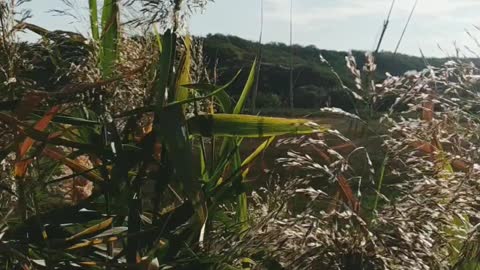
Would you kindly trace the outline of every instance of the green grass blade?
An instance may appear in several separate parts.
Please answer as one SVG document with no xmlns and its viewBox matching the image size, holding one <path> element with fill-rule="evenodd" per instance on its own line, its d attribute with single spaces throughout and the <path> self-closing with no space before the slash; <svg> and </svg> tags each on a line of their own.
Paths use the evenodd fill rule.
<svg viewBox="0 0 480 270">
<path fill-rule="evenodd" d="M 159 33 L 157 27 L 154 26 L 153 28 L 154 34 L 157 44 L 159 51 L 160 55 L 163 51 L 162 41 L 162 37 Z"/>
<path fill-rule="evenodd" d="M 381 192 L 381 187 L 382 189 L 385 173 L 385 169 L 388 162 L 388 155 L 385 155 L 384 159 L 381 166 L 379 180 L 378 179 L 377 192 L 374 204 L 373 211 L 376 212 L 378 205 L 379 200 Z"/>
<path fill-rule="evenodd" d="M 237 214 L 238 222 L 240 225 L 241 230 L 240 231 L 242 237 L 250 227 L 248 221 L 249 223 L 248 206 L 248 200 L 246 192 L 242 192 L 238 197 L 238 204 L 237 209 L 238 213 Z"/>
<path fill-rule="evenodd" d="M 234 114 L 240 114 L 242 111 L 245 105 L 249 95 L 253 87 L 255 80 L 255 76 L 257 61 L 255 60 L 250 71 L 248 78 L 240 97 L 233 111 Z"/>
<path fill-rule="evenodd" d="M 232 100 L 231 98 L 225 91 L 221 91 L 215 95 L 216 98 L 219 103 L 221 108 L 223 112 L 229 113 L 233 111 Z"/>
<path fill-rule="evenodd" d="M 248 168 L 259 155 L 264 152 L 275 139 L 275 137 L 270 137 L 245 159 L 242 162 L 240 159 L 240 155 L 238 151 L 235 156 L 234 163 L 235 168 L 243 170 L 243 172 L 238 177 L 238 181 L 243 181 L 247 176 L 250 170 Z M 249 219 L 248 210 L 248 202 L 246 193 L 242 192 L 238 198 L 238 218 L 241 225 L 242 233 L 246 231 L 249 227 L 247 223 Z"/>
<path fill-rule="evenodd" d="M 254 116 L 248 115 L 214 114 L 198 115 L 188 120 L 189 130 L 192 134 L 208 137 L 216 136 L 219 137 L 237 137 L 260 138 L 291 134 L 299 135 L 316 133 L 326 131 L 329 127 L 325 125 L 321 126 L 305 119 L 294 119 Z"/>
<path fill-rule="evenodd" d="M 215 167 L 213 168 L 209 178 L 207 182 L 208 182 L 207 190 L 210 191 L 218 185 L 221 179 L 226 167 L 231 161 L 232 160 L 234 155 L 237 153 L 238 145 L 235 145 L 233 149 L 228 153 L 224 155 L 219 157 L 215 164 Z"/>
<path fill-rule="evenodd" d="M 208 173 L 207 166 L 206 153 L 205 149 L 204 144 L 201 140 L 199 143 L 200 145 L 199 150 L 200 170 L 200 174 L 202 178 L 202 180 L 208 180 Z M 202 138 L 199 139 L 202 140 Z"/>
<path fill-rule="evenodd" d="M 104 77 L 110 77 L 114 70 L 114 65 L 117 59 L 118 53 L 119 31 L 119 15 L 118 0 L 105 0 L 104 3 L 102 17 L 102 28 L 101 47 L 100 66 Z"/>
<path fill-rule="evenodd" d="M 250 165 L 256 158 L 268 148 L 275 139 L 277 137 L 273 136 L 269 138 L 255 149 L 255 151 L 251 153 L 248 157 L 244 159 L 241 165 L 243 167 Z"/>
<path fill-rule="evenodd" d="M 97 1 L 95 0 L 89 0 L 89 7 L 90 19 L 90 23 L 91 31 L 93 39 L 95 42 L 99 42 L 100 36 L 98 24 L 98 10 Z"/>
<path fill-rule="evenodd" d="M 174 53 L 175 48 L 176 40 L 175 34 L 172 34 L 170 30 L 166 31 L 161 39 L 162 44 L 160 49 L 161 51 L 159 62 L 157 68 L 157 76 L 155 84 L 156 93 L 155 94 L 158 109 L 159 108 L 163 107 L 165 99 L 167 88 L 169 84 L 170 75 L 172 71 L 172 56 Z"/>
<path fill-rule="evenodd" d="M 191 83 L 190 69 L 191 67 L 191 38 L 187 35 L 183 40 L 185 51 L 181 61 L 178 69 L 179 71 L 174 91 L 175 91 L 175 101 L 183 101 L 188 99 L 189 93 L 188 89 L 182 85 Z"/>
<path fill-rule="evenodd" d="M 168 152 L 172 159 L 173 164 L 176 177 L 181 181 L 185 194 L 193 204 L 196 214 L 197 225 L 203 226 L 207 218 L 207 211 L 203 192 L 199 181 L 194 176 L 193 167 L 193 157 L 192 148 L 185 124 L 185 117 L 181 108 L 179 107 L 173 107 L 159 113 L 158 119 L 160 128 L 156 130 L 160 136 L 161 141 L 165 142 Z"/>
<path fill-rule="evenodd" d="M 255 60 L 250 71 L 248 78 L 240 97 L 233 110 L 234 111 L 230 111 L 230 107 L 232 107 L 228 105 L 229 100 L 226 95 L 220 95 L 219 99 L 221 103 L 227 103 L 223 107 L 224 111 L 229 113 L 238 114 L 242 113 L 244 107 L 255 82 L 256 60 Z M 241 229 L 244 233 L 248 228 L 248 212 L 247 197 L 245 192 L 243 192 L 238 196 L 238 201 L 237 218 L 240 224 Z M 230 149 L 236 145 L 237 138 L 225 139 L 221 148 L 221 153 L 223 154 Z M 235 153 L 232 166 L 234 170 L 240 169 L 241 165 L 241 160 L 240 153 L 237 149 L 236 155 Z M 242 177 L 241 175 L 234 180 L 234 184 L 239 190 L 243 189 Z"/>
</svg>

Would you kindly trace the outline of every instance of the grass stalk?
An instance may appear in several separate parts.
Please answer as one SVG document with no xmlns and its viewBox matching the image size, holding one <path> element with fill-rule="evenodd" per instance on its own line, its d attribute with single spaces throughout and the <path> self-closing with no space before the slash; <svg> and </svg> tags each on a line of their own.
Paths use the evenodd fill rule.
<svg viewBox="0 0 480 270">
<path fill-rule="evenodd" d="M 98 42 L 100 38 L 99 28 L 98 21 L 98 10 L 97 1 L 95 0 L 89 0 L 89 6 L 90 20 L 90 24 L 92 37 L 95 42 Z"/>
<path fill-rule="evenodd" d="M 379 200 L 381 195 L 381 191 L 383 184 L 385 176 L 385 171 L 388 161 L 389 157 L 388 154 L 385 154 L 385 156 L 382 162 L 380 169 L 380 173 L 377 187 L 375 200 L 373 208 L 373 212 L 376 213 L 378 206 Z"/>
</svg>

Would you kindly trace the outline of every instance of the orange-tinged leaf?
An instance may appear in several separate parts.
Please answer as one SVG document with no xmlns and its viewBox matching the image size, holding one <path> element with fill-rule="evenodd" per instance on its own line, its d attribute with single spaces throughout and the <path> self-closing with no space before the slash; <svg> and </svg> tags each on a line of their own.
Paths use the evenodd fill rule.
<svg viewBox="0 0 480 270">
<path fill-rule="evenodd" d="M 431 143 L 418 141 L 416 142 L 411 143 L 411 146 L 415 148 L 417 150 L 425 154 L 433 154 L 436 149 Z"/>
<path fill-rule="evenodd" d="M 451 166 L 452 166 L 454 170 L 463 172 L 467 173 L 470 169 L 471 168 L 471 164 L 467 163 L 465 160 L 459 159 L 455 159 L 451 161 Z"/>
<path fill-rule="evenodd" d="M 91 240 L 76 244 L 65 249 L 68 250 L 66 251 L 80 249 L 89 247 L 102 244 L 105 243 L 109 243 L 117 241 L 119 238 L 115 236 L 111 236 L 113 237 L 110 237 L 102 239 L 97 239 Z"/>
<path fill-rule="evenodd" d="M 332 213 L 332 212 L 336 211 L 339 205 L 340 197 L 340 192 L 338 191 L 336 191 L 334 196 L 333 196 L 329 206 L 328 209 L 328 213 Z"/>
<path fill-rule="evenodd" d="M 22 178 L 25 176 L 28 166 L 31 162 L 31 160 L 20 160 L 15 163 L 15 169 L 14 174 L 15 172 L 15 178 Z"/>
<path fill-rule="evenodd" d="M 312 145 L 312 147 L 319 155 L 323 160 L 329 164 L 332 162 L 330 156 L 326 153 L 327 152 L 323 150 L 318 148 L 314 145 Z"/>
<path fill-rule="evenodd" d="M 360 209 L 360 204 L 359 202 L 355 196 L 353 191 L 350 186 L 347 180 L 344 176 L 340 174 L 337 177 L 338 182 L 340 187 L 341 194 L 344 198 L 348 205 L 351 207 L 354 212 L 358 212 Z"/>
<path fill-rule="evenodd" d="M 113 223 L 113 218 L 110 218 L 100 223 L 90 227 L 74 235 L 67 238 L 66 241 L 71 241 L 85 236 L 88 235 L 98 232 L 107 228 Z"/>
<path fill-rule="evenodd" d="M 44 131 L 48 126 L 54 117 L 59 111 L 60 110 L 60 106 L 54 106 L 48 113 L 34 125 L 34 129 L 40 131 Z M 31 147 L 33 145 L 34 141 L 31 137 L 27 137 L 23 143 L 21 147 L 19 153 L 21 159 L 28 151 Z"/>
<path fill-rule="evenodd" d="M 96 262 L 90 261 L 92 262 L 79 262 L 78 264 L 84 267 L 96 267 L 98 264 Z"/>
<path fill-rule="evenodd" d="M 98 175 L 90 170 L 90 169 L 71 159 L 67 158 L 64 154 L 53 148 L 46 148 L 43 152 L 44 155 L 54 160 L 60 161 L 61 162 L 68 167 L 73 171 L 78 174 L 82 174 L 83 177 L 95 183 L 101 183 L 103 182 L 103 178 Z"/>
<path fill-rule="evenodd" d="M 342 152 L 349 153 L 356 149 L 357 147 L 356 145 L 351 142 L 347 142 L 347 143 L 342 144 L 330 147 L 334 150 L 338 152 Z"/>
<path fill-rule="evenodd" d="M 95 152 L 99 151 L 98 147 L 94 145 L 82 143 L 77 142 L 68 140 L 54 136 L 27 126 L 26 124 L 7 114 L 0 112 L 0 122 L 4 123 L 12 128 L 22 135 L 30 137 L 35 140 L 44 142 L 56 145 L 59 145 Z"/>
<path fill-rule="evenodd" d="M 22 178 L 25 176 L 28 166 L 31 162 L 31 160 L 21 160 L 31 148 L 34 142 L 33 138 L 27 137 L 24 141 L 19 147 L 19 149 L 17 158 L 17 162 L 15 164 L 15 178 Z M 40 131 L 44 131 L 52 120 L 55 115 L 57 114 L 60 109 L 60 106 L 54 106 L 47 114 L 34 125 L 34 129 Z M 35 106 L 32 104 L 28 104 L 24 106 Z"/>
</svg>

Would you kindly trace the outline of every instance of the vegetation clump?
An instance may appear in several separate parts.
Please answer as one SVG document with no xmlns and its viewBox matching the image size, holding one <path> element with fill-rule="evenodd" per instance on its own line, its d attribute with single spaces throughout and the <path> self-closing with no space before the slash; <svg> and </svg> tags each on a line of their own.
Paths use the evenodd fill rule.
<svg viewBox="0 0 480 270">
<path fill-rule="evenodd" d="M 360 62 L 356 53 L 342 55 L 345 67 L 338 71 L 328 52 L 307 48 L 313 59 L 302 64 L 311 79 L 296 89 L 311 106 L 320 107 L 309 119 L 282 118 L 243 114 L 255 82 L 258 64 L 268 78 L 268 65 L 254 60 L 249 70 L 237 71 L 224 81 L 218 78 L 217 69 L 204 62 L 215 36 L 200 42 L 187 35 L 183 21 L 190 7 L 203 7 L 206 1 L 127 1 L 105 0 L 102 4 L 89 0 L 91 39 L 75 33 L 48 30 L 28 23 L 28 12 L 20 17 L 16 1 L 1 2 L 0 91 L 0 204 L 0 264 L 7 269 L 466 269 L 476 269 L 480 266 L 479 225 L 480 217 L 479 94 L 477 90 L 480 71 L 470 60 L 456 59 L 434 66 L 429 65 L 417 72 L 393 73 L 378 79 L 381 56 L 368 54 Z M 258 105 L 280 107 L 283 103 L 281 92 L 259 90 Z M 220 43 L 229 62 L 238 64 L 245 59 L 242 51 Z M 328 83 L 342 93 L 348 108 L 338 108 L 333 92 L 315 84 L 315 80 Z M 32 31 L 43 38 L 35 44 L 22 43 L 16 36 L 19 31 Z M 147 28 L 145 36 L 128 36 L 121 30 L 131 24 Z M 145 16 L 122 23 L 126 11 L 140 12 Z M 269 148 L 278 152 L 273 167 L 267 167 Z M 342 119 L 348 120 L 348 127 L 337 124 Z M 267 45 L 282 52 L 282 45 Z M 318 72 L 329 76 L 315 78 Z"/>
</svg>

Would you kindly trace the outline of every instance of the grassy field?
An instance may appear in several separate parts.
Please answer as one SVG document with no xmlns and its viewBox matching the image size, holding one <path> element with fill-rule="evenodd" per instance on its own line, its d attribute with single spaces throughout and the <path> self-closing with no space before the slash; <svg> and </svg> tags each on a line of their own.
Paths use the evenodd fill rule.
<svg viewBox="0 0 480 270">
<path fill-rule="evenodd" d="M 90 36 L 60 31 L 51 31 L 29 23 L 28 11 L 19 21 L 18 5 L 25 1 L 0 1 L 0 206 L 0 265 L 7 269 L 113 269 L 180 269 L 270 270 L 303 269 L 433 269 L 475 270 L 480 266 L 479 198 L 480 190 L 480 130 L 478 81 L 480 70 L 466 59 L 454 59 L 440 66 L 376 81 L 375 54 L 367 54 L 359 67 L 353 53 L 346 56 L 346 67 L 356 85 L 341 87 L 350 104 L 359 104 L 355 116 L 337 108 L 291 111 L 278 108 L 251 111 L 247 109 L 255 88 L 260 62 L 253 60 L 247 72 L 233 74 L 225 84 L 219 83 L 215 68 L 209 71 L 199 44 L 182 30 L 185 16 L 191 8 L 202 6 L 206 1 L 150 1 L 88 0 Z M 126 30 L 122 15 L 139 6 L 132 24 L 145 26 L 145 36 L 132 38 Z M 39 42 L 32 44 L 21 43 L 17 36 L 22 31 L 30 31 L 43 37 Z"/>
</svg>

